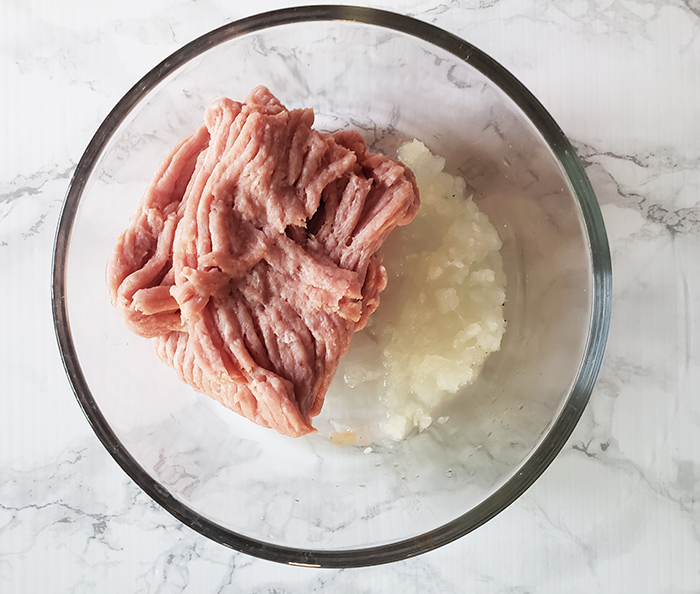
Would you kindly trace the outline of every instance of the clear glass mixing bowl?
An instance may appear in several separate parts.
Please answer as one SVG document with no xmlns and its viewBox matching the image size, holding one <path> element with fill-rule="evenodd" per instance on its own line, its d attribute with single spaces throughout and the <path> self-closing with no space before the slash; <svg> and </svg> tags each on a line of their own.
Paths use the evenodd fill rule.
<svg viewBox="0 0 700 594">
<path fill-rule="evenodd" d="M 56 332 L 67 372 L 80 404 L 100 440 L 120 465 L 155 501 L 184 523 L 212 539 L 250 554 L 287 563 L 342 567 L 383 563 L 426 552 L 472 531 L 509 505 L 531 485 L 562 448 L 587 402 L 602 360 L 610 313 L 611 266 L 606 236 L 597 201 L 582 167 L 564 134 L 534 97 L 499 64 L 468 43 L 436 27 L 403 16 L 364 8 L 331 6 L 288 9 L 244 19 L 211 32 L 182 48 L 147 74 L 122 99 L 99 128 L 78 165 L 67 194 L 56 237 L 53 276 L 53 304 Z M 314 107 L 320 129 L 358 128 L 374 147 L 392 153 L 400 141 L 416 137 L 447 160 L 447 170 L 464 177 L 503 240 L 502 254 L 507 278 L 506 331 L 500 351 L 490 357 L 478 380 L 450 407 L 450 421 L 394 445 L 340 446 L 317 434 L 294 440 L 259 428 L 186 387 L 156 357 L 147 341 L 130 334 L 112 306 L 105 282 L 105 266 L 117 236 L 124 230 L 157 166 L 169 148 L 199 125 L 205 106 L 222 95 L 241 100 L 260 83 L 269 87 L 287 107 Z"/>
</svg>

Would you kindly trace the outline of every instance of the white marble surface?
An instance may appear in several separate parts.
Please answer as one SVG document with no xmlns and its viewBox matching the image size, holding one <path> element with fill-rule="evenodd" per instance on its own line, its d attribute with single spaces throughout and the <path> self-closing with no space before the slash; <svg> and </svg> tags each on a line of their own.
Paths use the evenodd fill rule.
<svg viewBox="0 0 700 594">
<path fill-rule="evenodd" d="M 700 141 L 700 3 L 693 1 L 586 0 L 418 0 L 371 3 L 432 22 L 471 41 L 505 65 L 544 103 L 578 149 L 601 203 L 610 238 L 615 278 L 613 318 L 606 360 L 588 409 L 562 454 L 526 494 L 488 524 L 451 545 L 418 558 L 370 569 L 316 570 L 279 565 L 232 552 L 185 528 L 143 494 L 109 457 L 84 419 L 65 377 L 54 338 L 50 306 L 50 259 L 55 226 L 70 175 L 99 123 L 126 90 L 152 66 L 185 43 L 219 25 L 253 13 L 297 3 L 267 0 L 249 4 L 209 0 L 173 2 L 6 0 L 0 6 L 0 286 L 0 592 L 131 592 L 156 593 L 253 592 L 283 594 L 318 592 L 587 592 L 700 592 L 700 295 Z"/>
</svg>

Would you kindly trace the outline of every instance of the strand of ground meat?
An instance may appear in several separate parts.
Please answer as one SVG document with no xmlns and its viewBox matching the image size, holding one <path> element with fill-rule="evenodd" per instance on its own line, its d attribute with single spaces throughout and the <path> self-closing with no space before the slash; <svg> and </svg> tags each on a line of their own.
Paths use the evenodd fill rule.
<svg viewBox="0 0 700 594">
<path fill-rule="evenodd" d="M 420 204 L 413 174 L 400 163 L 370 152 L 357 132 L 320 133 L 312 129 L 312 110 L 287 110 L 265 87 L 257 87 L 243 104 L 223 98 L 207 108 L 203 126 L 173 149 L 158 170 L 128 229 L 118 240 L 107 270 L 107 281 L 116 307 L 134 333 L 153 339 L 158 356 L 175 369 L 180 379 L 254 422 L 294 437 L 314 431 L 310 420 L 320 412 L 328 387 L 354 332 L 364 326 L 377 305 L 388 278 L 376 252 L 393 228 L 410 223 Z"/>
</svg>

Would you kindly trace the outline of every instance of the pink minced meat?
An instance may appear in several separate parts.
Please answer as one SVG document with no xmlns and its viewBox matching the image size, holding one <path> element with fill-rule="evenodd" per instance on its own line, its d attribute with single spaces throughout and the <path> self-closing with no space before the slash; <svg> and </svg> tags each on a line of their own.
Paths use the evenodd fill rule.
<svg viewBox="0 0 700 594">
<path fill-rule="evenodd" d="M 320 412 L 326 391 L 354 332 L 362 328 L 377 305 L 388 278 L 376 253 L 393 228 L 411 222 L 420 206 L 413 173 L 399 162 L 369 151 L 359 133 L 348 131 L 326 134 L 311 129 L 315 117 L 310 109 L 287 110 L 265 87 L 257 87 L 243 104 L 223 98 L 207 108 L 203 125 L 173 149 L 160 166 L 129 227 L 118 240 L 106 274 L 114 304 L 130 329 L 140 336 L 152 338 L 158 355 L 189 385 L 258 424 L 294 437 L 314 431 L 310 419 Z"/>
</svg>

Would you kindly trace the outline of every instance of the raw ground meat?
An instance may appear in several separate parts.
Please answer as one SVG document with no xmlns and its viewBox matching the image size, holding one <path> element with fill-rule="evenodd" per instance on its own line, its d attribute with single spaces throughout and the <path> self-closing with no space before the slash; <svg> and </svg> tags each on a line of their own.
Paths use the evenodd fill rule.
<svg viewBox="0 0 700 594">
<path fill-rule="evenodd" d="M 160 166 L 129 227 L 118 240 L 107 269 L 107 279 L 114 304 L 132 332 L 153 339 L 157 353 L 189 385 L 258 424 L 294 437 L 314 431 L 310 419 L 321 411 L 325 393 L 354 332 L 362 328 L 379 303 L 379 294 L 386 285 L 386 273 L 376 253 L 393 228 L 411 222 L 420 204 L 413 173 L 398 161 L 370 152 L 360 134 L 347 130 L 328 135 L 314 130 L 312 109 L 287 110 L 265 87 L 257 87 L 243 104 L 223 98 L 207 108 L 203 125 L 173 149 Z"/>
</svg>

